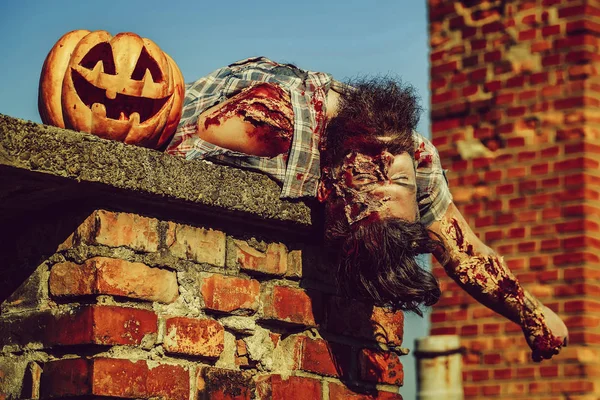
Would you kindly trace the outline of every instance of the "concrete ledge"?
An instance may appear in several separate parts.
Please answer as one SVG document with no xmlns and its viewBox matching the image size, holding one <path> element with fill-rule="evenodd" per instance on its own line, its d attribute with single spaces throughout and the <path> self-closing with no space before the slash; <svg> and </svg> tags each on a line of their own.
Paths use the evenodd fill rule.
<svg viewBox="0 0 600 400">
<path fill-rule="evenodd" d="M 227 216 L 239 217 L 264 224 L 287 225 L 312 229 L 311 210 L 304 202 L 283 201 L 279 199 L 280 187 L 265 175 L 201 161 L 189 161 L 156 151 L 102 139 L 92 135 L 24 121 L 0 114 L 0 220 L 12 217 L 31 208 L 82 198 L 93 198 L 96 203 L 110 202 L 114 194 L 134 200 L 141 200 L 155 204 L 178 208 L 182 212 L 205 213 L 214 217 Z"/>
</svg>

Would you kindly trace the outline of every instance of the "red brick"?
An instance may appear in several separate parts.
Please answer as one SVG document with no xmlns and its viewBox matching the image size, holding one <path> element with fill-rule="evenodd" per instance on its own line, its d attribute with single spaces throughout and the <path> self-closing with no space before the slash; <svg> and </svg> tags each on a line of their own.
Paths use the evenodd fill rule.
<svg viewBox="0 0 600 400">
<path fill-rule="evenodd" d="M 159 364 L 160 365 L 149 366 L 149 372 L 148 374 L 147 389 L 151 397 L 158 395 L 165 399 L 187 399 L 190 393 L 189 380 L 189 372 L 183 367 L 179 365 Z"/>
<path fill-rule="evenodd" d="M 494 379 L 502 380 L 507 379 L 512 379 L 513 375 L 513 371 L 509 368 L 504 368 L 502 369 L 495 370 L 494 369 L 493 374 Z"/>
<path fill-rule="evenodd" d="M 322 384 L 320 380 L 306 377 L 292 376 L 285 378 L 280 375 L 268 375 L 264 376 L 256 376 L 257 400 L 285 400 L 291 397 L 299 399 L 321 399 L 322 395 Z"/>
<path fill-rule="evenodd" d="M 478 396 L 480 387 L 476 386 L 465 385 L 463 388 L 464 396 L 468 398 L 469 397 L 473 397 Z"/>
<path fill-rule="evenodd" d="M 213 274 L 203 278 L 201 286 L 201 291 L 204 301 L 204 308 L 215 311 L 239 314 L 252 314 L 257 311 L 259 302 L 260 285 L 257 280 L 241 278 L 217 274 Z"/>
<path fill-rule="evenodd" d="M 156 252 L 158 249 L 158 220 L 134 214 L 98 210 L 92 215 L 88 221 L 84 222 L 85 227 L 79 227 L 79 234 L 86 242 L 114 247 L 125 246 L 137 251 L 148 252 Z"/>
<path fill-rule="evenodd" d="M 525 83 L 525 76 L 523 75 L 519 75 L 508 79 L 506 82 L 506 87 L 509 88 L 518 87 L 522 87 Z M 519 107 L 522 109 L 525 107 Z"/>
<path fill-rule="evenodd" d="M 219 231 L 169 222 L 166 240 L 166 244 L 169 250 L 175 257 L 200 263 L 205 263 L 221 267 L 225 265 L 225 252 L 226 244 L 225 234 Z"/>
<path fill-rule="evenodd" d="M 92 393 L 92 383 L 90 360 L 82 359 L 69 359 L 65 360 L 54 361 L 45 363 L 40 385 L 40 399 L 60 397 L 86 395 Z"/>
<path fill-rule="evenodd" d="M 121 359 L 101 358 L 93 359 L 68 359 L 50 362 L 45 364 L 40 389 L 40 395 L 42 399 L 49 398 L 86 395 L 134 398 L 142 398 L 159 397 L 166 400 L 188 400 L 190 392 L 189 373 L 187 369 L 179 365 L 159 364 L 150 367 L 146 361 L 133 361 Z"/>
<path fill-rule="evenodd" d="M 568 313 L 593 312 L 600 312 L 600 302 L 592 300 L 574 300 L 572 301 L 566 301 L 564 304 L 564 311 Z"/>
<path fill-rule="evenodd" d="M 485 323 L 487 324 L 483 324 L 483 332 L 485 335 L 490 334 L 495 334 L 500 333 L 501 329 L 501 328 L 500 324 L 496 323 Z"/>
<path fill-rule="evenodd" d="M 525 236 L 525 230 L 523 227 L 519 227 L 517 228 L 513 228 L 508 231 L 508 237 L 512 239 L 517 238 L 524 238 Z"/>
<path fill-rule="evenodd" d="M 498 80 L 494 80 L 494 81 L 487 82 L 484 84 L 484 88 L 486 92 L 495 92 L 501 89 L 502 87 L 502 81 Z"/>
<path fill-rule="evenodd" d="M 465 205 L 461 207 L 461 213 L 466 216 L 469 215 L 475 215 L 479 214 L 482 210 L 482 204 L 480 203 L 471 203 Z"/>
<path fill-rule="evenodd" d="M 589 33 L 587 32 L 596 33 L 600 33 L 600 24 L 592 21 L 586 20 L 578 20 L 571 22 L 567 23 L 567 27 L 566 30 L 569 35 L 576 33 Z"/>
<path fill-rule="evenodd" d="M 571 98 L 567 98 L 556 100 L 554 101 L 554 105 L 557 110 L 560 110 L 570 108 L 576 108 L 583 107 L 584 105 L 584 101 L 583 97 L 573 97 Z"/>
<path fill-rule="evenodd" d="M 594 387 L 595 387 L 594 383 L 589 381 L 568 381 L 566 382 L 551 382 L 551 392 L 559 394 L 570 393 L 594 393 L 595 391 Z"/>
<path fill-rule="evenodd" d="M 479 326 L 477 325 L 463 325 L 460 330 L 461 337 L 462 336 L 473 336 L 478 334 L 479 330 Z"/>
<path fill-rule="evenodd" d="M 21 317 L 11 321 L 3 321 L 4 334 L 0 341 L 6 344 L 14 343 L 25 344 L 29 342 L 40 342 L 46 345 L 83 345 L 87 344 L 110 345 L 132 345 L 151 344 L 155 342 L 157 331 L 157 316 L 151 311 L 125 307 L 95 305 L 93 306 L 83 306 L 55 315 L 45 312 L 33 314 L 26 318 Z"/>
<path fill-rule="evenodd" d="M 260 252 L 243 241 L 235 240 L 237 259 L 241 269 L 250 273 L 255 272 L 274 275 L 282 275 L 286 273 L 287 267 L 287 250 L 286 246 L 280 243 L 272 243 L 267 246 L 266 253 Z"/>
<path fill-rule="evenodd" d="M 514 198 L 509 200 L 509 205 L 510 209 L 521 208 L 526 207 L 527 205 L 528 198 L 524 197 L 519 197 L 521 198 Z"/>
<path fill-rule="evenodd" d="M 452 74 L 450 81 L 451 84 L 458 84 L 465 83 L 467 80 L 467 75 L 464 73 L 460 72 L 456 72 Z"/>
<path fill-rule="evenodd" d="M 300 348 L 299 368 L 305 371 L 312 372 L 321 375 L 340 377 L 348 377 L 352 360 L 352 351 L 350 346 L 327 341 L 322 339 L 314 339 L 304 338 L 300 342 L 301 350 Z"/>
<path fill-rule="evenodd" d="M 550 366 L 541 366 L 540 369 L 540 375 L 543 377 L 558 377 L 559 373 L 557 365 L 554 365 Z"/>
<path fill-rule="evenodd" d="M 365 389 L 364 387 L 350 388 L 344 384 L 333 382 L 329 382 L 329 400 L 402 400 L 402 396 L 397 393 L 382 391 L 378 391 L 375 389 Z"/>
<path fill-rule="evenodd" d="M 536 37 L 537 30 L 534 28 L 530 29 L 524 30 L 518 33 L 518 40 L 521 41 L 525 41 L 535 39 Z"/>
<path fill-rule="evenodd" d="M 197 399 L 204 399 L 229 400 L 250 400 L 255 398 L 253 394 L 255 385 L 252 376 L 249 372 L 245 372 L 212 367 L 201 367 L 196 377 L 196 383 L 198 394 Z M 196 400 L 196 395 L 192 397 Z"/>
<path fill-rule="evenodd" d="M 486 242 L 490 242 L 500 240 L 503 238 L 503 232 L 500 230 L 495 230 L 497 231 L 493 231 L 487 232 L 485 234 L 485 240 Z"/>
<path fill-rule="evenodd" d="M 505 185 L 500 185 L 496 186 L 496 194 L 497 196 L 504 195 L 509 195 L 514 193 L 514 184 L 503 184 Z M 509 176 L 513 176 L 510 173 Z"/>
<path fill-rule="evenodd" d="M 519 243 L 517 247 L 519 252 L 532 252 L 536 251 L 537 243 L 532 241 L 528 241 L 530 242 L 523 242 Z"/>
<path fill-rule="evenodd" d="M 157 333 L 157 316 L 152 311 L 130 308 L 98 305 L 100 306 L 93 306 L 93 337 L 94 343 L 100 344 L 121 345 L 139 345 L 146 339 Z"/>
<path fill-rule="evenodd" d="M 571 316 L 565 319 L 565 323 L 569 328 L 573 328 L 574 330 L 578 328 L 597 328 L 600 324 L 600 318 L 593 316 Z"/>
<path fill-rule="evenodd" d="M 501 22 L 497 21 L 493 21 L 491 22 L 483 25 L 482 28 L 482 33 L 485 35 L 497 32 L 500 32 L 504 30 L 504 26 Z"/>
<path fill-rule="evenodd" d="M 502 362 L 502 358 L 500 354 L 485 354 L 483 358 L 485 364 L 489 364 L 494 365 L 499 364 Z"/>
<path fill-rule="evenodd" d="M 437 52 L 432 52 L 430 55 L 430 59 L 432 63 L 436 61 L 439 61 L 443 59 L 445 54 L 446 54 L 446 51 L 435 51 Z"/>
<path fill-rule="evenodd" d="M 453 61 L 448 63 L 447 63 L 434 67 L 431 68 L 431 75 L 435 75 L 442 74 L 450 73 L 458 70 L 458 65 L 457 61 Z"/>
<path fill-rule="evenodd" d="M 584 365 L 578 364 L 580 365 L 574 364 L 576 365 L 564 365 L 564 376 L 571 377 L 596 377 L 600 376 L 600 371 L 598 366 L 592 365 Z"/>
<path fill-rule="evenodd" d="M 52 267 L 49 282 L 50 293 L 54 296 L 61 297 L 92 295 L 107 295 L 120 296 L 144 300 L 171 303 L 178 297 L 178 286 L 176 273 L 165 269 L 153 268 L 141 263 L 103 257 L 94 257 L 81 264 L 66 262 L 56 264 Z"/>
<path fill-rule="evenodd" d="M 505 225 L 513 223 L 515 220 L 515 215 L 513 214 L 498 214 L 496 217 L 496 224 L 499 225 Z"/>
<path fill-rule="evenodd" d="M 493 62 L 500 61 L 502 57 L 502 53 L 498 50 L 496 50 L 484 54 L 484 61 L 487 63 Z"/>
<path fill-rule="evenodd" d="M 335 296 L 329 299 L 327 309 L 327 330 L 337 334 L 345 335 L 367 339 L 375 340 L 393 346 L 401 346 L 403 335 L 404 314 L 400 311 L 391 311 L 381 307 L 376 307 L 357 301 Z"/>
<path fill-rule="evenodd" d="M 376 351 L 369 349 L 362 349 L 359 354 L 359 373 L 360 379 L 375 383 L 384 383 L 398 386 L 402 386 L 404 377 L 403 366 L 397 353 L 390 352 Z"/>
<path fill-rule="evenodd" d="M 448 320 L 446 311 L 433 310 L 431 314 L 430 315 L 430 321 L 433 325 L 434 324 L 447 321 Z"/>
<path fill-rule="evenodd" d="M 465 39 L 469 38 L 476 35 L 477 31 L 478 30 L 474 27 L 465 27 L 461 30 L 462 32 L 462 38 Z"/>
<path fill-rule="evenodd" d="M 524 106 L 521 106 L 517 107 L 513 107 L 506 109 L 506 113 L 508 117 L 518 117 L 523 116 L 527 113 L 527 108 Z"/>
<path fill-rule="evenodd" d="M 452 90 L 448 91 L 434 94 L 431 97 L 431 103 L 434 104 L 442 103 L 454 100 L 458 97 L 456 90 Z"/>
<path fill-rule="evenodd" d="M 479 86 L 477 85 L 470 85 L 472 86 L 468 86 L 462 89 L 462 93 L 460 94 L 464 97 L 466 97 L 471 96 L 477 93 L 479 89 Z"/>
<path fill-rule="evenodd" d="M 572 283 L 574 284 L 562 285 L 558 285 L 554 287 L 554 292 L 555 296 L 560 297 L 574 296 L 581 295 L 589 295 L 600 296 L 600 286 L 586 283 Z"/>
<path fill-rule="evenodd" d="M 453 335 L 457 334 L 457 328 L 455 327 L 435 327 L 437 328 L 433 328 L 429 331 L 432 336 L 439 335 Z M 435 306 L 440 307 L 439 303 Z"/>
<path fill-rule="evenodd" d="M 442 132 L 453 129 L 458 128 L 461 126 L 461 120 L 457 118 L 453 118 L 455 119 L 446 119 L 442 121 L 437 121 L 432 123 L 432 132 Z"/>
<path fill-rule="evenodd" d="M 530 75 L 529 80 L 530 84 L 533 85 L 544 83 L 548 82 L 548 72 L 543 71 L 543 72 L 534 73 Z"/>
<path fill-rule="evenodd" d="M 490 379 L 490 371 L 488 370 L 476 370 L 471 372 L 471 375 L 473 382 L 477 382 L 484 381 Z"/>
<path fill-rule="evenodd" d="M 313 326 L 317 325 L 315 314 L 318 314 L 320 301 L 316 298 L 317 293 L 312 291 L 310 295 L 302 289 L 282 286 L 274 286 L 271 288 L 266 288 L 262 295 L 263 313 L 262 318 L 269 320 L 274 320 L 297 325 Z M 316 300 L 317 304 L 312 305 Z"/>
<path fill-rule="evenodd" d="M 468 74 L 469 81 L 473 83 L 482 83 L 485 81 L 487 74 L 487 68 L 480 68 L 478 69 L 473 71 Z"/>
<path fill-rule="evenodd" d="M 509 259 L 505 261 L 510 270 L 514 271 L 523 269 L 525 266 L 525 260 L 523 259 Z"/>
<path fill-rule="evenodd" d="M 476 228 L 480 228 L 489 226 L 493 224 L 493 217 L 491 216 L 484 216 L 486 217 L 482 217 L 476 218 L 475 222 L 475 226 Z"/>
<path fill-rule="evenodd" d="M 548 162 L 544 162 L 546 163 L 541 163 L 535 164 L 531 166 L 531 173 L 534 175 L 544 175 L 548 174 L 549 170 L 550 167 Z"/>
<path fill-rule="evenodd" d="M 183 317 L 173 317 L 167 319 L 165 323 L 166 326 L 163 347 L 167 353 L 185 354 L 213 358 L 219 357 L 224 348 L 224 329 L 222 325 L 215 320 L 207 319 L 198 319 Z"/>
</svg>

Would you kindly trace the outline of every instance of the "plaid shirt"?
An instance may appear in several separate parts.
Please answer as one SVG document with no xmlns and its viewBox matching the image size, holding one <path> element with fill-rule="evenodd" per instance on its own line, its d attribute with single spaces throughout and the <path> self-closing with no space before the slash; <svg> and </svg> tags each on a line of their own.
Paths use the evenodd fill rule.
<svg viewBox="0 0 600 400">
<path fill-rule="evenodd" d="M 340 88 L 342 84 L 334 80 L 329 74 L 302 70 L 290 65 L 279 64 L 263 57 L 241 60 L 218 70 L 186 86 L 182 117 L 177 130 L 167 149 L 167 153 L 191 159 L 204 159 L 266 173 L 283 185 L 281 198 L 315 197 L 320 176 L 319 141 L 324 129 L 327 91 L 331 88 Z M 294 132 L 289 154 L 284 154 L 271 158 L 254 156 L 222 148 L 199 138 L 196 134 L 198 117 L 207 109 L 226 100 L 257 82 L 276 83 L 290 94 L 294 116 Z M 427 226 L 442 217 L 452 199 L 437 151 L 429 141 L 415 131 L 415 162 L 417 186 L 417 199 L 422 222 Z"/>
<path fill-rule="evenodd" d="M 334 82 L 331 75 L 324 73 L 305 71 L 290 65 L 279 64 L 263 57 L 243 60 L 217 70 L 193 83 L 187 85 L 182 117 L 177 130 L 167 149 L 167 153 L 184 157 L 188 159 L 205 159 L 266 173 L 283 185 L 281 198 L 294 198 L 316 195 L 320 175 L 319 152 L 319 141 L 325 125 L 326 101 L 327 93 Z M 200 114 L 209 108 L 224 101 L 256 82 L 276 83 L 290 95 L 294 117 L 294 132 L 289 154 L 282 154 L 272 158 L 254 156 L 222 148 L 200 139 L 196 134 L 196 125 Z"/>
<path fill-rule="evenodd" d="M 434 145 L 427 139 L 415 131 L 413 135 L 415 146 L 415 161 L 417 193 L 417 200 L 419 208 L 420 220 L 425 226 L 430 226 L 433 222 L 442 218 L 452 200 L 452 196 L 450 192 L 444 169 L 442 167 L 438 152 Z"/>
</svg>

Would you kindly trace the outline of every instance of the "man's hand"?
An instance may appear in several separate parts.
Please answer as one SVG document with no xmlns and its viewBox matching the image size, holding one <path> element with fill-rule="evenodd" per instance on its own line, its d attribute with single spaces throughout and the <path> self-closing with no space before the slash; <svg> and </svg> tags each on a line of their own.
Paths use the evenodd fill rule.
<svg viewBox="0 0 600 400">
<path fill-rule="evenodd" d="M 438 235 L 446 248 L 433 253 L 444 267 L 447 274 L 472 296 L 481 303 L 521 326 L 527 342 L 532 350 L 532 358 L 536 361 L 550 358 L 559 352 L 568 334 L 568 330 L 560 318 L 528 292 L 523 289 L 516 278 L 508 268 L 501 257 L 482 243 L 472 231 L 456 207 L 451 203 L 442 219 L 433 223 L 430 228 L 433 233 Z"/>
<path fill-rule="evenodd" d="M 544 359 L 550 359 L 553 355 L 558 354 L 560 348 L 567 345 L 568 339 L 568 329 L 560 317 L 550 309 L 542 304 L 541 306 L 542 312 L 546 325 L 551 333 L 551 337 L 548 338 L 547 343 L 540 343 L 539 338 L 533 337 L 531 343 L 530 340 L 531 336 L 524 330 L 524 333 L 529 345 L 532 349 L 532 359 L 535 361 L 541 361 Z"/>
</svg>

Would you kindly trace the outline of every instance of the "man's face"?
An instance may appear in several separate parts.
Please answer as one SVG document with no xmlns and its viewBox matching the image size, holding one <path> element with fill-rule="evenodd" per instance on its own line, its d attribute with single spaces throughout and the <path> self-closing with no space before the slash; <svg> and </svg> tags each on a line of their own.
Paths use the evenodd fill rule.
<svg viewBox="0 0 600 400">
<path fill-rule="evenodd" d="M 336 181 L 334 185 L 335 195 L 343 201 L 345 215 L 350 225 L 365 219 L 380 219 L 397 218 L 412 222 L 418 220 L 418 209 L 416 199 L 416 180 L 414 164 L 411 156 L 405 152 L 394 155 L 385 150 L 367 153 L 350 152 L 342 162 L 341 166 L 336 169 Z"/>
</svg>

